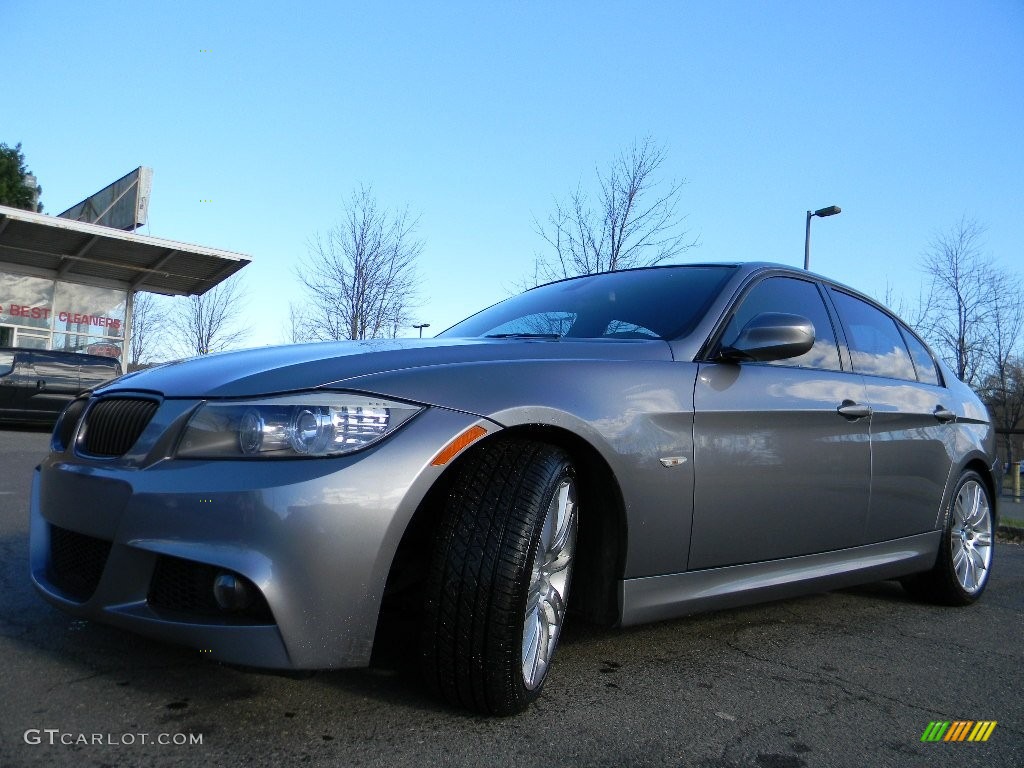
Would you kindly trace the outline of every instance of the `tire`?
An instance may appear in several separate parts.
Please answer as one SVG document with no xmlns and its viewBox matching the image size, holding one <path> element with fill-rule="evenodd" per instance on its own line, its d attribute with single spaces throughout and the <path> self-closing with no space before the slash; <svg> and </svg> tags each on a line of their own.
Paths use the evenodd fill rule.
<svg viewBox="0 0 1024 768">
<path fill-rule="evenodd" d="M 457 467 L 444 503 L 427 581 L 422 646 L 423 667 L 427 681 L 448 703 L 492 715 L 508 715 L 522 711 L 541 694 L 564 621 L 578 526 L 576 476 L 568 456 L 558 448 L 526 440 L 501 440 L 475 448 Z"/>
<path fill-rule="evenodd" d="M 931 570 L 903 578 L 901 582 L 908 592 L 917 598 L 944 605 L 963 606 L 975 602 L 985 590 L 990 576 L 993 557 L 993 506 L 989 490 L 980 475 L 973 471 L 966 471 L 961 476 L 950 501 L 936 562 Z"/>
</svg>

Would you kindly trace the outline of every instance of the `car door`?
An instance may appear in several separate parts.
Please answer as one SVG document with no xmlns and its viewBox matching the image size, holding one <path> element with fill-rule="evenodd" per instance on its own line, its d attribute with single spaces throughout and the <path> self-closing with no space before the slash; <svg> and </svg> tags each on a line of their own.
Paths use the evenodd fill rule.
<svg viewBox="0 0 1024 768">
<path fill-rule="evenodd" d="M 695 387 L 694 444 L 695 479 L 694 510 L 688 565 L 689 570 L 776 559 L 843 548 L 861 543 L 869 504 L 870 480 L 869 419 L 864 412 L 865 389 L 863 378 L 843 367 L 833 321 L 817 282 L 792 276 L 770 276 L 753 286 L 742 296 L 720 336 L 720 344 L 729 345 L 749 319 L 763 312 L 781 312 L 802 315 L 815 325 L 814 348 L 800 357 L 768 363 L 701 363 Z"/>
<path fill-rule="evenodd" d="M 927 348 L 904 326 L 879 308 L 849 293 L 830 287 L 829 292 L 845 330 L 854 369 L 863 374 L 866 385 L 866 401 L 872 410 L 871 436 L 873 460 L 872 489 L 866 536 L 868 542 L 883 541 L 932 530 L 935 526 L 941 501 L 955 454 L 956 436 L 949 392 L 941 385 L 937 367 Z"/>
<path fill-rule="evenodd" d="M 79 367 L 77 357 L 74 353 L 54 352 L 43 350 L 36 350 L 31 353 L 35 379 L 28 389 L 28 398 L 27 407 L 37 414 L 56 417 L 67 403 L 75 397 L 79 390 Z"/>
</svg>

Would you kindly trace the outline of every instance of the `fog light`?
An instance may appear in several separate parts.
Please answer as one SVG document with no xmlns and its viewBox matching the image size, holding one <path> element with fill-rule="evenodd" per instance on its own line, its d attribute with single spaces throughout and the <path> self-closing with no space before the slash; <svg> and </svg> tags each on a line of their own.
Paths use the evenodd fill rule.
<svg viewBox="0 0 1024 768">
<path fill-rule="evenodd" d="M 221 609 L 234 612 L 244 610 L 252 603 L 253 597 L 252 590 L 243 578 L 229 572 L 221 572 L 215 578 L 213 584 L 213 592 L 215 600 Z"/>
</svg>

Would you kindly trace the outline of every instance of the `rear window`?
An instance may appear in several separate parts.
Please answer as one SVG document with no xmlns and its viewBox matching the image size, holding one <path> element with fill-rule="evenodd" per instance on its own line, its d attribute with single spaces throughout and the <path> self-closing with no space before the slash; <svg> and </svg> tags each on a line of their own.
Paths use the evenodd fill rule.
<svg viewBox="0 0 1024 768">
<path fill-rule="evenodd" d="M 661 268 L 605 273 L 566 280 L 536 288 L 488 308 L 443 332 L 441 337 L 532 337 L 553 338 L 672 339 L 686 336 L 691 332 L 734 271 L 732 266 L 693 266 Z"/>
</svg>

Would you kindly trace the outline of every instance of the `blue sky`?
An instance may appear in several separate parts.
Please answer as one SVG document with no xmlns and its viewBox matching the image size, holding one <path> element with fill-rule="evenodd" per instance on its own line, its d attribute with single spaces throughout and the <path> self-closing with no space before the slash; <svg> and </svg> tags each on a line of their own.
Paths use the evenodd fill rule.
<svg viewBox="0 0 1024 768">
<path fill-rule="evenodd" d="M 149 227 L 143 233 L 241 252 L 254 258 L 246 270 L 248 345 L 281 342 L 289 302 L 303 298 L 292 271 L 312 236 L 338 221 L 341 204 L 358 184 L 372 185 L 381 205 L 408 208 L 420 216 L 422 300 L 416 319 L 437 331 L 512 292 L 542 246 L 531 222 L 635 140 L 649 135 L 668 148 L 663 177 L 687 179 L 679 206 L 702 245 L 686 254 L 686 261 L 766 260 L 802 264 L 805 210 L 838 204 L 843 214 L 813 223 L 812 268 L 882 298 L 887 284 L 911 299 L 923 278 L 916 265 L 930 238 L 965 215 L 987 226 L 985 251 L 1024 272 L 1024 1 L 960 2 L 523 2 L 395 3 L 61 2 L 2 0 L 2 37 L 8 87 L 0 117 L 0 142 L 21 142 L 30 167 L 40 180 L 47 213 L 59 212 L 141 164 L 155 170 Z"/>
</svg>

